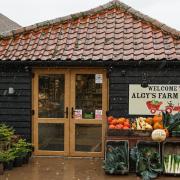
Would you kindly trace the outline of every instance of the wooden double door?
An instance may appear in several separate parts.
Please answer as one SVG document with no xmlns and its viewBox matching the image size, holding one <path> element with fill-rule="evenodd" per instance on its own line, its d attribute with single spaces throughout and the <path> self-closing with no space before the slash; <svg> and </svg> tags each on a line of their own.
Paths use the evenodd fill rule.
<svg viewBox="0 0 180 180">
<path fill-rule="evenodd" d="M 35 75 L 33 81 L 33 107 L 34 111 L 33 122 L 33 139 L 35 147 L 35 155 L 53 155 L 76 156 L 83 156 L 102 157 L 104 153 L 104 141 L 106 121 L 107 99 L 107 87 L 106 70 L 102 69 L 90 69 L 86 68 L 82 69 L 35 69 L 34 72 Z"/>
</svg>

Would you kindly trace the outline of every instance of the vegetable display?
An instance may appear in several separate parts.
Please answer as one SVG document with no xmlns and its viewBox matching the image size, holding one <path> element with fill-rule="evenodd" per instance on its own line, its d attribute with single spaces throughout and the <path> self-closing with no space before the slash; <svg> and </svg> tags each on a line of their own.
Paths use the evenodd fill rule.
<svg viewBox="0 0 180 180">
<path fill-rule="evenodd" d="M 109 118 L 108 116 L 109 129 L 130 129 L 130 123 L 129 119 L 125 118 L 115 118 L 111 116 Z"/>
<path fill-rule="evenodd" d="M 132 160 L 136 162 L 136 169 L 137 175 L 141 176 L 143 180 L 148 180 L 152 179 L 157 178 L 158 175 L 163 171 L 160 159 L 160 155 L 154 148 L 150 147 L 145 147 L 141 148 L 137 147 L 135 147 L 131 149 L 130 155 L 132 159 Z"/>
<path fill-rule="evenodd" d="M 168 131 L 169 132 L 173 135 L 175 136 L 178 135 L 179 137 L 180 131 L 180 112 L 179 112 L 174 115 L 171 114 L 167 112 L 165 113 L 163 113 L 163 124 L 164 126 Z"/>
<path fill-rule="evenodd" d="M 180 155 L 172 154 L 168 154 L 170 155 L 165 155 L 164 158 L 164 169 L 165 173 L 180 174 Z"/>
<path fill-rule="evenodd" d="M 113 174 L 126 174 L 128 171 L 128 160 L 129 162 L 128 153 L 128 146 L 126 142 L 124 145 L 121 145 L 113 147 L 112 145 L 107 145 L 107 147 L 106 158 L 104 162 L 103 169 L 104 169 L 106 173 Z"/>
<path fill-rule="evenodd" d="M 139 130 L 152 130 L 153 128 L 150 124 L 146 122 L 146 118 L 140 117 L 139 118 L 135 118 L 137 119 L 132 123 L 132 129 Z"/>
</svg>

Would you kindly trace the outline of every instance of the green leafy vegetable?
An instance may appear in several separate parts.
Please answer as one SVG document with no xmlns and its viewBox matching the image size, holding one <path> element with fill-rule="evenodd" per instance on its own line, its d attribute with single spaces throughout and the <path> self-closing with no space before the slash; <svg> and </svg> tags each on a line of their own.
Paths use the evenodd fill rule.
<svg viewBox="0 0 180 180">
<path fill-rule="evenodd" d="M 150 147 L 138 148 L 140 147 L 135 147 L 133 148 L 132 148 L 130 153 L 132 160 L 136 162 L 136 170 L 137 174 L 141 176 L 143 180 L 148 180 L 156 178 L 162 171 L 163 170 L 160 161 L 160 154 L 154 149 Z"/>
<path fill-rule="evenodd" d="M 105 171 L 106 172 L 110 174 L 120 174 L 118 173 L 124 174 L 128 172 L 128 146 L 126 142 L 124 145 L 122 145 L 114 147 L 111 145 L 107 145 L 107 149 L 106 158 L 104 162 L 103 168 Z"/>
</svg>

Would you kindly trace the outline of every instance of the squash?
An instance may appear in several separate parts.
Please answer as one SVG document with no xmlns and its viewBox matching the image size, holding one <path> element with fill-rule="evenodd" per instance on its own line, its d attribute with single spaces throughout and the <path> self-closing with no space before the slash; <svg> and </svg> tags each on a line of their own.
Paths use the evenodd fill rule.
<svg viewBox="0 0 180 180">
<path fill-rule="evenodd" d="M 157 129 L 153 131 L 151 136 L 154 141 L 161 142 L 165 140 L 166 138 L 166 134 L 165 130 L 161 129 Z"/>
<path fill-rule="evenodd" d="M 160 115 L 156 115 L 153 117 L 153 121 L 154 123 L 161 122 L 163 118 L 162 115 L 158 114 Z"/>
<path fill-rule="evenodd" d="M 153 128 L 156 129 L 163 129 L 163 127 L 162 123 L 158 122 L 156 122 L 155 124 L 154 122 Z"/>
</svg>

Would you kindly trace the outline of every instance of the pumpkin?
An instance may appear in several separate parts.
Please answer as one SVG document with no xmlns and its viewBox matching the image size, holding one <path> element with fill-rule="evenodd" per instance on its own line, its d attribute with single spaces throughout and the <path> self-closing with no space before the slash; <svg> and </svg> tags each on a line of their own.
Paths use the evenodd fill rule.
<svg viewBox="0 0 180 180">
<path fill-rule="evenodd" d="M 153 122 L 156 123 L 157 122 L 161 122 L 162 120 L 162 115 L 158 114 L 160 115 L 155 115 L 153 118 Z"/>
<path fill-rule="evenodd" d="M 161 142 L 165 140 L 166 138 L 166 132 L 162 129 L 157 129 L 153 131 L 151 137 L 152 135 L 152 138 L 154 141 Z"/>
<path fill-rule="evenodd" d="M 156 122 L 155 124 L 154 122 L 153 129 L 163 129 L 163 127 L 162 123 L 158 122 Z"/>
</svg>

